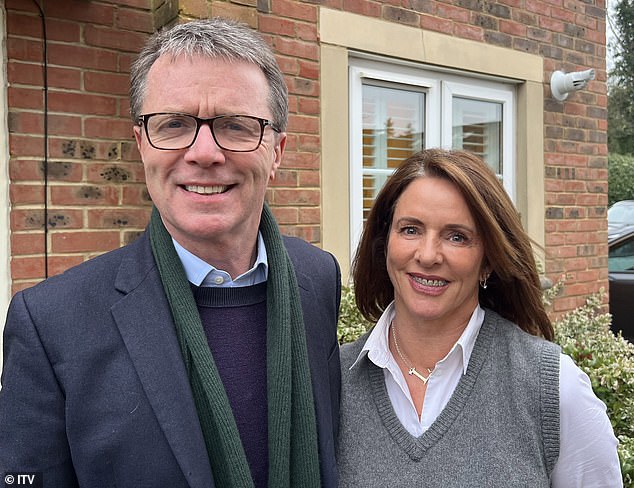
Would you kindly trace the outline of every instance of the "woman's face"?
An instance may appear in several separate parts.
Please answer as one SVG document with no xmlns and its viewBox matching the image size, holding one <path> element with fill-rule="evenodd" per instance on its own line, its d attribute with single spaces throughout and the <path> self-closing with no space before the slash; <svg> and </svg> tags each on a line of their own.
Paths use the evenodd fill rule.
<svg viewBox="0 0 634 488">
<path fill-rule="evenodd" d="M 483 267 L 484 253 L 483 246 L 473 218 L 465 200 L 455 185 L 447 180 L 435 177 L 420 177 L 409 184 L 397 201 L 388 239 L 386 263 L 389 276 L 394 287 L 396 314 L 400 325 L 408 322 L 412 325 L 422 324 L 453 328 L 466 325 L 478 302 L 479 279 L 484 273 Z"/>
</svg>

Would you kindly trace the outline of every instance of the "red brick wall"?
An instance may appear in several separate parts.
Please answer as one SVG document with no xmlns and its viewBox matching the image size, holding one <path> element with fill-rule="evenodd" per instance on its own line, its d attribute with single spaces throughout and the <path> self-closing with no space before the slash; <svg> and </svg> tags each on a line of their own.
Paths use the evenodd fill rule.
<svg viewBox="0 0 634 488">
<path fill-rule="evenodd" d="M 6 4 L 7 26 L 9 131 L 10 159 L 9 163 L 11 212 L 11 271 L 14 291 L 20 289 L 102 252 L 121 246 L 138 235 L 147 221 L 150 203 L 143 181 L 143 170 L 133 140 L 128 105 L 129 65 L 160 14 L 149 10 L 149 1 L 102 2 L 81 0 L 38 0 L 46 20 L 48 101 L 48 186 L 44 188 L 44 37 L 41 13 L 33 0 L 8 0 Z M 48 203 L 45 234 L 45 197 Z M 47 259 L 43 256 L 46 245 Z"/>
<path fill-rule="evenodd" d="M 169 21 L 178 7 L 182 18 L 226 15 L 243 21 L 262 32 L 274 48 L 289 85 L 290 111 L 289 138 L 283 166 L 268 195 L 285 232 L 320 242 L 320 216 L 319 45 L 317 21 L 319 5 L 383 19 L 539 55 L 544 58 L 544 117 L 547 273 L 553 280 L 566 276 L 564 295 L 555 304 L 556 312 L 572 309 L 589 293 L 607 286 L 607 168 L 605 40 L 605 0 L 382 0 L 324 0 L 319 2 L 284 0 L 240 0 L 236 1 L 182 0 L 163 3 L 146 0 L 41 0 L 47 21 L 49 72 L 49 274 L 129 241 L 145 226 L 149 204 L 128 117 L 128 69 L 130 61 L 148 33 Z M 43 278 L 43 211 L 42 162 L 43 158 L 42 33 L 39 13 L 30 0 L 7 0 L 9 103 L 12 253 L 14 290 Z M 576 93 L 563 104 L 550 97 L 549 78 L 554 69 L 573 70 L 595 68 L 597 77 L 586 90 Z"/>
</svg>

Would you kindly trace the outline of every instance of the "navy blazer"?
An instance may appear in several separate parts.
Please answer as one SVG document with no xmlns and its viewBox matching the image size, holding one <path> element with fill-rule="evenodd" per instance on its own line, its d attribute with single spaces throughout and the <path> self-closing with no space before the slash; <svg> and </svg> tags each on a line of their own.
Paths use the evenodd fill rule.
<svg viewBox="0 0 634 488">
<path fill-rule="evenodd" d="M 203 437 L 170 311 L 155 264 L 147 232 L 134 243 L 91 260 L 13 296 L 5 325 L 3 383 L 0 392 L 0 472 L 42 472 L 45 488 L 71 488 L 77 486 L 89 488 L 208 488 L 214 486 Z M 283 238 L 296 270 L 303 310 L 317 421 L 322 480 L 325 487 L 336 487 L 335 441 L 338 433 L 340 370 L 336 329 L 341 287 L 339 267 L 333 256 L 296 238 Z"/>
</svg>

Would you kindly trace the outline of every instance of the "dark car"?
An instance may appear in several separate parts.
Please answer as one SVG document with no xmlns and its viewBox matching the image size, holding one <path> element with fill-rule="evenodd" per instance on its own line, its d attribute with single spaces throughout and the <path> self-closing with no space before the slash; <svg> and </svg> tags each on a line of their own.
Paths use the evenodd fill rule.
<svg viewBox="0 0 634 488">
<path fill-rule="evenodd" d="M 610 206 L 607 212 L 608 218 L 608 239 L 614 239 L 621 235 L 627 231 L 628 226 L 634 225 L 634 200 L 623 200 L 617 202 Z"/>
<path fill-rule="evenodd" d="M 609 304 L 612 317 L 612 329 L 616 332 L 620 330 L 625 338 L 634 342 L 634 224 L 621 227 L 618 232 L 608 237 L 609 251 L 608 263 L 609 271 L 608 277 L 609 281 Z"/>
</svg>

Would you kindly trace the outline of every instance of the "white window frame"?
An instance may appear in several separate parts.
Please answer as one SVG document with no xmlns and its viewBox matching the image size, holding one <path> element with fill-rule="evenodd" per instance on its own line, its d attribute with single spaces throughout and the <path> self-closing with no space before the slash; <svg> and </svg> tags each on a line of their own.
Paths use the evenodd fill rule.
<svg viewBox="0 0 634 488">
<path fill-rule="evenodd" d="M 425 93 L 425 103 L 424 138 L 426 147 L 438 146 L 440 142 L 440 130 L 438 124 L 431 124 L 427 122 L 440 117 L 440 85 L 438 81 L 424 76 L 418 69 L 412 67 L 360 58 L 351 58 L 349 68 L 350 132 L 349 136 L 350 146 L 350 186 L 349 190 L 350 200 L 350 255 L 353 255 L 361 236 L 363 217 L 363 163 L 362 108 L 362 87 L 365 80 L 374 80 L 380 82 L 403 86 L 413 86 Z"/>
<path fill-rule="evenodd" d="M 500 103 L 502 107 L 502 179 L 504 187 L 514 202 L 516 185 L 515 156 L 516 147 L 515 134 L 515 90 L 513 85 L 502 80 L 493 82 L 462 74 L 435 71 L 426 66 L 417 66 L 410 63 L 400 64 L 391 60 L 368 59 L 351 56 L 349 62 L 349 143 L 350 174 L 349 200 L 350 256 L 353 256 L 361 236 L 363 221 L 363 172 L 362 101 L 363 83 L 367 80 L 393 84 L 400 87 L 412 86 L 425 92 L 424 148 L 441 147 L 447 149 L 452 148 L 452 97 L 457 96 L 489 102 Z"/>
<path fill-rule="evenodd" d="M 452 117 L 446 117 L 445 114 L 452 114 L 452 102 L 454 96 L 489 102 L 500 103 L 502 107 L 502 178 L 503 186 L 514 203 L 516 199 L 516 183 L 515 156 L 516 152 L 515 123 L 515 91 L 512 86 L 475 79 L 471 80 L 467 83 L 461 80 L 457 82 L 452 76 L 442 81 L 443 105 L 443 114 L 442 147 L 449 150 L 452 146 Z"/>
</svg>

